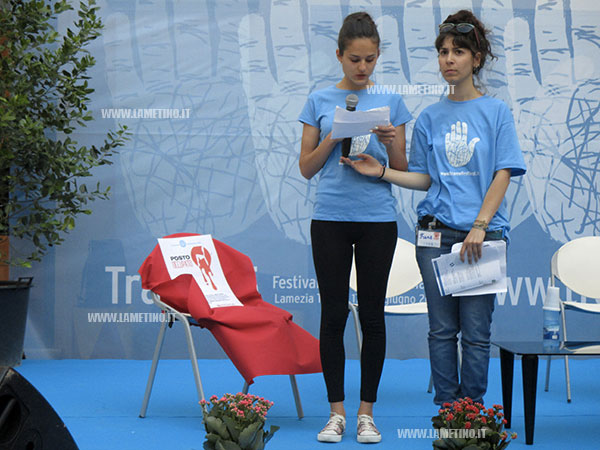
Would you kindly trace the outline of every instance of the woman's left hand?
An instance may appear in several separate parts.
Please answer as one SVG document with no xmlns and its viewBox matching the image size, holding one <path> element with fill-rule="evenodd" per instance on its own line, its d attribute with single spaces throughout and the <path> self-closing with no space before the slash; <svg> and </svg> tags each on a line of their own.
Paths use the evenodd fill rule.
<svg viewBox="0 0 600 450">
<path fill-rule="evenodd" d="M 390 124 L 388 125 L 384 125 L 375 127 L 372 131 L 378 138 L 381 143 L 387 146 L 391 144 L 394 140 L 396 136 L 396 129 L 397 128 Z"/>
<path fill-rule="evenodd" d="M 340 162 L 351 167 L 358 172 L 364 175 L 375 177 L 379 177 L 383 172 L 383 166 L 371 155 L 364 153 L 357 155 L 357 160 L 352 160 L 345 157 L 341 157 Z"/>
<path fill-rule="evenodd" d="M 486 232 L 483 230 L 475 228 L 472 228 L 465 239 L 462 246 L 460 253 L 460 257 L 461 261 L 465 261 L 464 255 L 467 254 L 467 259 L 469 263 L 476 262 L 481 258 L 482 254 L 482 248 L 483 242 L 485 238 Z"/>
</svg>

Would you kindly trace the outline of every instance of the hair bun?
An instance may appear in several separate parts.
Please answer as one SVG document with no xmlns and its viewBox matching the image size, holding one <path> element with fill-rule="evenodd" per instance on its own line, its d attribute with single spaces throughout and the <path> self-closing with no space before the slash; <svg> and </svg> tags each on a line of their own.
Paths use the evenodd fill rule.
<svg viewBox="0 0 600 450">
<path fill-rule="evenodd" d="M 342 55 L 346 47 L 351 40 L 359 38 L 366 38 L 371 39 L 379 48 L 380 42 L 380 37 L 375 23 L 372 18 L 367 12 L 362 11 L 353 13 L 345 17 L 338 36 L 338 48 Z"/>
</svg>

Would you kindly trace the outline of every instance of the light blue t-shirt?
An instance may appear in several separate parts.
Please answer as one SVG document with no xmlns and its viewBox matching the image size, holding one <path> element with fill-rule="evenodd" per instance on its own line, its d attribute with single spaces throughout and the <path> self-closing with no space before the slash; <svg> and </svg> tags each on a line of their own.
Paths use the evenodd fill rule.
<svg viewBox="0 0 600 450">
<path fill-rule="evenodd" d="M 395 221 L 397 216 L 396 202 L 391 192 L 391 187 L 389 183 L 359 174 L 352 168 L 339 163 L 341 155 L 341 141 L 334 148 L 318 174 L 318 183 L 313 218 L 317 220 L 362 222 L 384 222 Z M 365 110 L 385 106 L 390 106 L 390 121 L 395 127 L 407 122 L 412 118 L 400 95 L 369 93 L 367 89 L 355 91 L 341 89 L 332 86 L 321 90 L 311 93 L 299 117 L 299 121 L 320 129 L 320 143 L 331 131 L 336 106 L 346 108 L 345 97 L 352 93 L 357 95 L 359 100 L 356 110 Z M 388 165 L 388 157 L 385 147 L 374 134 L 353 138 L 352 153 L 363 151 L 373 156 L 383 165 Z"/>
<path fill-rule="evenodd" d="M 439 102 L 426 108 L 418 117 L 413 132 L 409 162 L 409 171 L 430 174 L 431 185 L 424 200 L 417 207 L 418 216 L 431 215 L 450 227 L 465 231 L 470 229 L 480 210 L 485 196 L 492 182 L 495 172 L 501 169 L 511 169 L 511 176 L 524 175 L 526 168 L 518 140 L 513 118 L 506 104 L 500 100 L 486 96 L 471 100 L 459 102 L 445 98 Z M 489 224 L 489 230 L 502 230 L 506 236 L 510 228 L 505 199 Z"/>
</svg>

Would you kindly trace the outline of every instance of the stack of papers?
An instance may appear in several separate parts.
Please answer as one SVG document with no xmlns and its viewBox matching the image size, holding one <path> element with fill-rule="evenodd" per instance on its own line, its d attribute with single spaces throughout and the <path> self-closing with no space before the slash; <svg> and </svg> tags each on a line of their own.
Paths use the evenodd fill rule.
<svg viewBox="0 0 600 450">
<path fill-rule="evenodd" d="M 451 253 L 442 255 L 432 261 L 438 287 L 442 296 L 448 295 L 459 296 L 478 295 L 507 292 L 506 249 L 506 242 L 501 240 L 484 241 L 482 251 L 482 258 L 475 262 L 469 264 L 465 255 L 465 262 L 461 262 L 459 254 L 463 243 L 456 244 L 451 248 Z"/>
</svg>

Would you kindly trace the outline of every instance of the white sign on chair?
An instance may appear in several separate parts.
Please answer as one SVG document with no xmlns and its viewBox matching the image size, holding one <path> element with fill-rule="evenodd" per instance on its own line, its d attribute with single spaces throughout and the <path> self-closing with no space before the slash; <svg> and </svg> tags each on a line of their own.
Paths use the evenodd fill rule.
<svg viewBox="0 0 600 450">
<path fill-rule="evenodd" d="M 211 308 L 231 306 L 243 306 L 231 289 L 224 275 L 211 235 L 196 235 L 174 238 L 162 238 L 158 241 L 169 275 L 173 279 L 182 274 L 189 274 L 193 276 Z"/>
</svg>

